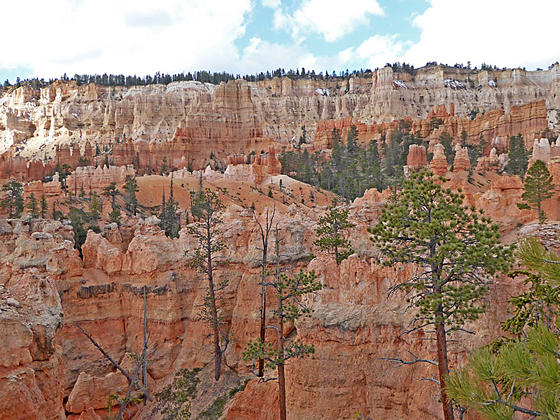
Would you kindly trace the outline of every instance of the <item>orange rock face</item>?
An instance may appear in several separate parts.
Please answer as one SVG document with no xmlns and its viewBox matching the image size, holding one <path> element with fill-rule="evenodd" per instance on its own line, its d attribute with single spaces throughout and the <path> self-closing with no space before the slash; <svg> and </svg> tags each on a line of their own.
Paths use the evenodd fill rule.
<svg viewBox="0 0 560 420">
<path fill-rule="evenodd" d="M 89 408 L 98 409 L 103 409 L 107 408 L 109 395 L 115 394 L 122 398 L 126 394 L 128 387 L 128 380 L 119 372 L 111 372 L 100 378 L 93 377 L 82 371 L 79 376 L 69 396 L 65 407 L 68 412 L 75 413 L 81 413 Z"/>
<path fill-rule="evenodd" d="M 444 151 L 444 146 L 440 144 L 436 144 L 433 149 L 433 157 L 430 163 L 430 168 L 435 175 L 444 175 L 448 172 L 447 161 Z"/>
<path fill-rule="evenodd" d="M 425 146 L 418 145 L 412 144 L 414 145 L 410 145 L 408 154 L 407 159 L 407 167 L 414 169 L 418 169 L 422 167 L 427 166 L 427 162 L 426 151 Z"/>
<path fill-rule="evenodd" d="M 184 228 L 174 241 L 164 236 L 155 217 L 124 219 L 120 227 L 108 224 L 101 235 L 90 231 L 82 248 L 83 261 L 73 247 L 71 227 L 55 221 L 0 221 L 0 310 L 1 333 L 0 370 L 19 375 L 16 384 L 0 379 L 0 418 L 23 412 L 22 418 L 35 418 L 44 412 L 54 419 L 71 412 L 71 419 L 105 417 L 108 393 L 127 388 L 126 380 L 115 372 L 76 326 L 84 327 L 117 361 L 130 365 L 129 354 L 138 353 L 142 343 L 143 290 L 146 286 L 150 344 L 156 347 L 148 367 L 149 382 L 154 392 L 161 389 L 177 369 L 203 367 L 212 362 L 211 330 L 198 316 L 200 304 L 205 301 L 205 276 L 188 266 L 196 240 Z M 375 418 L 441 418 L 438 397 L 431 383 L 417 380 L 435 374 L 427 367 L 395 368 L 382 358 L 406 355 L 407 350 L 428 358 L 434 357 L 432 344 L 424 334 L 401 335 L 412 319 L 403 295 L 387 295 L 390 287 L 410 274 L 411 267 L 384 267 L 376 264 L 376 251 L 367 232 L 392 192 L 370 190 L 350 204 L 350 218 L 356 225 L 348 234 L 356 253 L 338 267 L 332 258 L 314 247 L 314 232 L 321 209 L 277 203 L 276 221 L 282 238 L 281 267 L 287 270 L 314 269 L 325 288 L 307 299 L 315 311 L 310 318 L 296 322 L 290 336 L 315 345 L 316 353 L 306 360 L 290 361 L 286 367 L 289 416 L 294 419 L 351 418 L 358 413 Z M 244 346 L 258 334 L 260 237 L 252 212 L 239 206 L 234 193 L 245 184 L 209 170 L 204 172 L 204 186 L 228 186 L 223 230 L 226 247 L 223 257 L 229 262 L 216 273 L 217 280 L 230 280 L 222 294 L 224 327 L 232 338 L 224 355 L 229 371 L 249 377 L 249 366 L 241 357 Z M 516 209 L 523 186 L 519 177 L 473 173 L 471 184 L 462 173 L 447 172 L 447 162 L 439 168 L 447 178 L 446 187 L 463 190 L 468 204 L 483 208 L 488 216 L 500 222 L 503 231 L 508 234 L 518 225 L 535 219 L 534 212 Z M 452 367 L 462 362 L 471 350 L 492 340 L 499 332 L 499 325 L 506 315 L 508 298 L 523 287 L 522 281 L 498 277 L 491 287 L 487 315 L 470 327 L 478 334 L 450 345 Z M 227 419 L 276 418 L 276 382 L 252 382 L 227 405 L 225 415 Z M 139 201 L 161 196 L 161 187 L 168 188 L 169 177 L 139 177 Z M 191 174 L 175 178 L 178 200 L 183 200 L 199 179 Z M 250 163 L 240 163 L 231 167 L 271 166 L 271 151 Z M 266 194 L 256 193 L 256 209 L 275 204 Z M 297 189 L 300 184 L 283 175 L 283 188 Z M 150 404 L 136 414 L 137 418 L 152 419 Z M 434 161 L 445 159 L 441 144 L 434 146 Z M 543 237 L 554 238 L 558 231 L 551 227 Z M 165 181 L 158 190 L 149 186 L 156 180 Z M 559 172 L 552 162 L 548 164 L 555 177 Z M 550 203 L 559 203 L 557 193 Z"/>
<path fill-rule="evenodd" d="M 470 161 L 468 153 L 468 148 L 458 146 L 456 149 L 456 154 L 454 159 L 453 170 L 455 172 L 467 171 L 471 168 Z"/>
<path fill-rule="evenodd" d="M 63 393 L 63 357 L 60 346 L 57 345 L 55 335 L 62 321 L 62 306 L 54 281 L 59 275 L 76 272 L 73 266 L 73 252 L 63 246 L 57 251 L 45 253 L 67 235 L 60 231 L 61 225 L 57 222 L 48 222 L 31 229 L 19 221 L 8 222 L 0 220 L 1 239 L 0 256 L 3 262 L 0 275 L 0 417 L 8 419 L 64 419 L 65 415 L 62 405 Z"/>
</svg>

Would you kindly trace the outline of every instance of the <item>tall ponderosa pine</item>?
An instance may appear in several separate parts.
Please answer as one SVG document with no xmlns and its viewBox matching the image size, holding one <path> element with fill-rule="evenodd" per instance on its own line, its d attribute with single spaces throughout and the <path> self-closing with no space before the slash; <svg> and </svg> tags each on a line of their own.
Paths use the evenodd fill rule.
<svg viewBox="0 0 560 420">
<path fill-rule="evenodd" d="M 321 248 L 321 250 L 326 251 L 334 255 L 337 265 L 350 256 L 354 251 L 349 240 L 344 237 L 344 232 L 355 225 L 348 220 L 348 214 L 349 212 L 347 208 L 338 208 L 335 203 L 328 207 L 325 215 L 321 216 L 319 219 L 316 231 L 318 238 L 313 244 Z"/>
<path fill-rule="evenodd" d="M 385 207 L 377 225 L 370 230 L 374 244 L 381 250 L 385 265 L 412 264 L 416 267 L 411 277 L 403 282 L 394 286 L 393 290 L 411 292 L 408 299 L 416 311 L 414 322 L 411 331 L 428 328 L 435 329 L 438 375 L 443 412 L 445 420 L 454 419 L 452 405 L 446 391 L 446 378 L 449 372 L 447 348 L 448 334 L 461 328 L 465 322 L 476 319 L 484 310 L 484 304 L 480 301 L 486 292 L 487 276 L 508 268 L 512 254 L 511 249 L 501 244 L 499 227 L 474 209 L 463 206 L 464 195 L 442 187 L 426 169 L 413 173 L 403 183 L 403 187 Z"/>
<path fill-rule="evenodd" d="M 91 196 L 90 207 L 89 211 L 90 209 L 89 215 L 90 213 L 90 219 L 94 221 L 94 222 L 98 220 L 102 211 L 102 208 L 97 193 L 94 191 Z"/>
<path fill-rule="evenodd" d="M 35 193 L 31 193 L 27 200 L 26 207 L 28 214 L 34 218 L 38 218 L 39 214 L 39 207 L 38 202 L 34 194 Z"/>
<path fill-rule="evenodd" d="M 505 167 L 505 172 L 523 177 L 527 171 L 528 163 L 528 155 L 523 138 L 520 133 L 516 136 L 511 136 L 509 145 L 508 162 Z"/>
<path fill-rule="evenodd" d="M 557 255 L 548 252 L 534 239 L 527 239 L 520 247 L 518 254 L 521 263 L 528 270 L 517 273 L 526 275 L 531 285 L 530 290 L 514 297 L 509 301 L 514 305 L 513 316 L 503 324 L 505 330 L 514 334 L 516 339 L 507 338 L 500 340 L 496 351 L 487 346 L 475 352 L 465 367 L 450 375 L 448 385 L 450 395 L 463 406 L 476 411 L 491 419 L 512 419 L 519 414 L 541 419 L 555 419 L 560 417 L 560 363 L 558 363 L 558 354 L 560 350 L 560 340 L 558 332 L 558 313 L 560 301 L 560 262 Z"/>
<path fill-rule="evenodd" d="M 278 226 L 276 226 L 275 233 L 276 261 L 276 268 L 273 281 L 269 284 L 275 291 L 278 304 L 275 314 L 277 324 L 269 326 L 277 332 L 278 342 L 276 346 L 268 342 L 264 342 L 260 338 L 255 341 L 249 341 L 242 354 L 244 360 L 252 361 L 253 369 L 257 360 L 264 359 L 268 368 L 277 368 L 279 392 L 279 404 L 280 420 L 286 420 L 287 414 L 285 374 L 285 365 L 288 360 L 296 358 L 303 358 L 315 352 L 314 346 L 306 344 L 299 340 L 291 340 L 285 336 L 284 326 L 286 322 L 292 322 L 304 316 L 309 316 L 311 309 L 302 302 L 302 296 L 319 290 L 323 287 L 317 279 L 314 272 L 300 272 L 292 277 L 280 272 L 279 262 L 280 258 L 280 243 Z"/>
<path fill-rule="evenodd" d="M 227 347 L 228 339 L 227 335 L 222 329 L 223 323 L 218 310 L 218 298 L 217 293 L 223 290 L 227 285 L 226 281 L 216 284 L 215 273 L 221 262 L 216 259 L 225 246 L 222 240 L 222 219 L 221 215 L 224 207 L 217 193 L 207 189 L 192 196 L 191 212 L 196 221 L 188 226 L 188 231 L 197 240 L 197 246 L 193 251 L 191 265 L 206 275 L 208 284 L 207 294 L 199 318 L 208 323 L 212 330 L 215 362 L 214 375 L 216 381 L 220 378 L 221 372 L 222 356 Z"/>
<path fill-rule="evenodd" d="M 44 218 L 48 211 L 48 205 L 45 194 L 44 193 L 41 195 L 40 206 L 40 212 L 41 218 L 45 219 Z"/>
<path fill-rule="evenodd" d="M 174 194 L 173 179 L 171 181 L 169 198 L 166 202 L 165 197 L 165 193 L 163 193 L 161 210 L 160 217 L 160 226 L 165 232 L 168 237 L 172 238 L 176 238 L 179 236 L 180 226 L 180 217 L 178 214 L 179 206 L 174 198 Z"/>
<path fill-rule="evenodd" d="M 136 215 L 137 211 L 138 203 L 137 198 L 135 193 L 139 191 L 136 179 L 137 178 L 133 176 L 127 175 L 125 179 L 124 190 L 125 188 L 125 194 L 124 198 L 125 202 L 125 209 L 131 214 Z"/>
<path fill-rule="evenodd" d="M 8 218 L 19 218 L 24 210 L 23 187 L 21 183 L 16 180 L 12 179 L 6 184 L 2 187 L 2 192 L 6 195 L 0 202 L 0 207 L 8 211 Z"/>
<path fill-rule="evenodd" d="M 534 164 L 528 169 L 524 183 L 524 192 L 522 195 L 523 203 L 518 203 L 518 207 L 521 209 L 536 208 L 538 212 L 539 223 L 543 223 L 546 219 L 546 216 L 542 208 L 542 204 L 544 200 L 551 198 L 554 192 L 553 178 L 547 168 L 545 163 L 540 160 L 536 160 Z"/>
</svg>

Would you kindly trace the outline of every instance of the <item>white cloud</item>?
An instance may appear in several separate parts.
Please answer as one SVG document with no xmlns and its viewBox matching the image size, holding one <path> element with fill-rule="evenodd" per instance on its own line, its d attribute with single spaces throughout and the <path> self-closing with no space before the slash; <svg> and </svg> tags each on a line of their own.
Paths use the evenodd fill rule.
<svg viewBox="0 0 560 420">
<path fill-rule="evenodd" d="M 392 63 L 398 61 L 402 61 L 403 54 L 408 43 L 404 42 L 398 40 L 396 35 L 374 35 L 363 42 L 360 46 L 356 48 L 356 54 L 362 61 L 367 63 L 370 69 L 373 69 L 377 67 L 383 67 L 388 62 Z"/>
<path fill-rule="evenodd" d="M 275 10 L 274 23 L 275 29 L 283 29 L 288 30 L 293 38 L 298 41 L 303 41 L 309 34 L 317 34 L 321 36 L 328 42 L 333 42 L 354 31 L 359 26 L 368 24 L 370 15 L 383 15 L 383 11 L 377 0 L 347 0 L 343 2 L 332 0 L 308 0 L 292 13 L 285 12 L 279 7 Z"/>
<path fill-rule="evenodd" d="M 293 11 L 288 11 L 280 0 L 157 0 L 50 0 L 10 0 L 2 4 L 0 70 L 30 68 L 33 74 L 42 77 L 55 77 L 65 73 L 117 73 L 142 75 L 159 71 L 170 73 L 205 69 L 246 74 L 282 67 L 287 70 L 302 66 L 316 71 L 382 67 L 386 62 L 405 61 L 419 67 L 432 60 L 450 64 L 472 62 L 473 66 L 484 62 L 501 66 L 545 67 L 560 58 L 560 43 L 556 41 L 556 22 L 560 12 L 560 0 L 533 0 L 530 4 L 520 0 L 472 0 L 468 5 L 457 0 L 431 0 L 428 9 L 413 18 L 413 23 L 421 30 L 420 40 L 413 45 L 396 35 L 380 35 L 367 26 L 372 15 L 383 15 L 377 0 L 347 0 L 343 3 L 332 0 L 305 0 Z M 257 32 L 244 49 L 234 43 L 243 37 L 255 7 L 273 8 L 275 28 L 289 31 L 292 37 L 278 42 L 266 41 Z M 363 38 L 365 33 L 369 38 L 348 48 L 336 49 L 321 55 L 315 55 L 313 49 L 300 41 L 316 34 L 329 43 L 355 31 Z"/>
<path fill-rule="evenodd" d="M 263 6 L 271 8 L 276 8 L 280 6 L 281 4 L 281 0 L 263 0 L 261 1 Z"/>
<path fill-rule="evenodd" d="M 0 27 L 0 37 L 3 41 L 0 57 L 0 68 L 31 68 L 35 75 L 50 77 L 62 74 L 106 72 L 130 74 L 145 74 L 157 71 L 174 72 L 205 68 L 216 70 L 227 70 L 240 59 L 234 41 L 244 35 L 247 15 L 253 7 L 250 0 L 229 1 L 183 0 L 160 0 L 156 2 L 145 0 L 54 0 L 47 2 L 40 0 L 21 0 L 2 3 L 2 23 Z"/>
<path fill-rule="evenodd" d="M 242 50 L 242 62 L 239 64 L 243 67 L 235 72 L 244 74 L 253 73 L 280 68 L 287 70 L 301 67 L 312 68 L 316 62 L 316 58 L 310 53 L 299 46 L 295 45 L 285 45 L 267 42 L 255 37 L 250 39 L 249 45 Z"/>
<path fill-rule="evenodd" d="M 525 66 L 529 68 L 544 67 L 560 59 L 560 44 L 557 40 L 557 23 L 560 12 L 560 2 L 556 0 L 533 0 L 529 2 L 522 0 L 472 0 L 467 3 L 456 0 L 430 0 L 430 7 L 412 22 L 422 30 L 420 41 L 411 47 L 405 55 L 404 60 L 418 67 L 431 60 L 450 64 L 472 62 L 473 66 L 485 63 L 511 67 Z"/>
</svg>

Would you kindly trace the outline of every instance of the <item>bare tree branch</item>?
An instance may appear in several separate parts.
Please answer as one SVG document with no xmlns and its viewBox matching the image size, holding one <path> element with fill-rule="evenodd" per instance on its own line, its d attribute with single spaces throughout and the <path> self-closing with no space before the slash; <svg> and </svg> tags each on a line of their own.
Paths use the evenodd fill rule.
<svg viewBox="0 0 560 420">
<path fill-rule="evenodd" d="M 80 325 L 77 325 L 78 329 L 82 330 L 81 331 L 108 360 L 112 363 L 114 367 L 120 371 L 128 380 L 131 384 L 132 380 L 132 379 L 128 373 L 101 347 Z"/>
<path fill-rule="evenodd" d="M 144 348 L 141 356 L 139 360 L 134 374 L 133 379 L 129 386 L 127 393 L 124 399 L 121 403 L 121 407 L 117 416 L 117 420 L 121 420 L 127 405 L 128 405 L 129 400 L 132 390 L 136 385 L 137 379 L 138 381 L 138 376 L 144 363 L 146 356 L 146 352 Z"/>
<path fill-rule="evenodd" d="M 438 385 L 440 385 L 440 381 L 436 379 L 433 377 L 427 378 L 429 377 L 422 377 L 417 380 L 419 381 L 428 381 L 436 383 Z"/>
<path fill-rule="evenodd" d="M 433 360 L 419 358 L 418 356 L 413 353 L 409 351 L 406 351 L 414 358 L 411 360 L 405 360 L 401 358 L 382 358 L 382 360 L 386 360 L 394 363 L 398 365 L 410 365 L 418 363 L 427 363 L 431 364 L 435 366 L 439 366 L 437 362 Z"/>
</svg>

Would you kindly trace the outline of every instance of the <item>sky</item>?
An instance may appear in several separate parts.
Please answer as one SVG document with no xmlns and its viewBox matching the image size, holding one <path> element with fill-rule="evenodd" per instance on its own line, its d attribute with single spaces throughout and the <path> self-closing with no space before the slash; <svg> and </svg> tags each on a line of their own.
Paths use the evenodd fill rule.
<svg viewBox="0 0 560 420">
<path fill-rule="evenodd" d="M 278 68 L 291 69 L 302 68 L 325 72 L 383 67 L 388 62 L 404 62 L 420 67 L 431 61 L 450 64 L 471 62 L 472 68 L 484 63 L 505 67 L 545 68 L 560 59 L 560 44 L 557 40 L 557 22 L 560 11 L 560 0 L 472 0 L 468 1 L 446 0 L 147 0 L 3 0 L 0 30 L 0 80 L 33 77 L 52 78 L 67 74 L 134 74 L 173 73 L 199 70 L 224 71 L 237 74 L 249 74 Z"/>
</svg>

